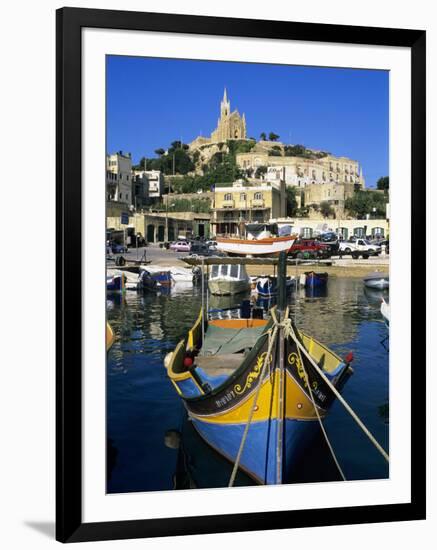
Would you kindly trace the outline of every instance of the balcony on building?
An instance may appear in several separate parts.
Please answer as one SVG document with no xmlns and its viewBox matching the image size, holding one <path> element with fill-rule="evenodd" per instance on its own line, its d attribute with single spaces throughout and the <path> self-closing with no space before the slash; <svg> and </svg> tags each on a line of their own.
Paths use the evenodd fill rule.
<svg viewBox="0 0 437 550">
<path fill-rule="evenodd" d="M 230 199 L 226 200 L 223 200 L 222 205 L 223 208 L 234 208 L 235 202 L 234 200 Z"/>
</svg>

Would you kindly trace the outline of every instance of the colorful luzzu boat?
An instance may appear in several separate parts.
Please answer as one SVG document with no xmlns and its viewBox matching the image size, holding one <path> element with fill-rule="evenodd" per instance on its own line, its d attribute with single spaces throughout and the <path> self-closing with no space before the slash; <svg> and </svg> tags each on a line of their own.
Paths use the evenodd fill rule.
<svg viewBox="0 0 437 550">
<path fill-rule="evenodd" d="M 283 314 L 272 308 L 270 320 L 258 319 L 225 319 L 205 321 L 201 313 L 188 334 L 165 359 L 168 376 L 182 399 L 194 427 L 208 444 L 261 484 L 275 484 L 286 483 L 300 454 L 316 433 L 320 432 L 319 421 L 325 417 L 334 399 L 334 395 L 323 378 L 312 365 L 313 360 L 337 390 L 341 388 L 352 371 L 349 364 L 317 341 L 296 329 L 286 310 Z"/>
</svg>

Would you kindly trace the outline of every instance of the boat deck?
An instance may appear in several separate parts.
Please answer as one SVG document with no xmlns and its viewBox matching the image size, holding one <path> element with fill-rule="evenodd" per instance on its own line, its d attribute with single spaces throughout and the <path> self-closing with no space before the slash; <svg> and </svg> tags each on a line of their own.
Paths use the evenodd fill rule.
<svg viewBox="0 0 437 550">
<path fill-rule="evenodd" d="M 198 355 L 196 358 L 196 365 L 204 370 L 207 374 L 212 376 L 225 375 L 229 376 L 240 366 L 244 358 L 244 353 L 226 353 L 228 354 L 212 355 Z"/>
<path fill-rule="evenodd" d="M 232 328 L 225 328 L 209 324 L 208 328 L 205 335 L 205 339 L 199 355 L 202 356 L 216 356 L 226 354 L 235 354 L 252 348 L 255 344 L 265 329 L 265 325 L 248 328 L 242 328 L 238 329 Z"/>
</svg>

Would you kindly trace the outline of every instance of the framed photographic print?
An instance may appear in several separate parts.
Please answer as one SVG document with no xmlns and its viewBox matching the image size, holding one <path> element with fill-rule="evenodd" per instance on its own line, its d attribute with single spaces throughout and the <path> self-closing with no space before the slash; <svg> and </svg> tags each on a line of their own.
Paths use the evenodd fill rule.
<svg viewBox="0 0 437 550">
<path fill-rule="evenodd" d="M 57 539 L 64 542 L 425 519 L 425 345 L 420 328 L 425 318 L 425 31 L 66 8 L 57 11 Z"/>
</svg>

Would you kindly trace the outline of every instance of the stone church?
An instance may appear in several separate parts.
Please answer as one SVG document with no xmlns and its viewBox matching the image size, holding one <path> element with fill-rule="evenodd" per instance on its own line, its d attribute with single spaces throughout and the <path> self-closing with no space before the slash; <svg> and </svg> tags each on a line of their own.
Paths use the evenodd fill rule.
<svg viewBox="0 0 437 550">
<path fill-rule="evenodd" d="M 210 138 L 200 136 L 190 143 L 190 148 L 192 150 L 204 145 L 222 142 L 233 139 L 247 139 L 245 115 L 240 116 L 238 109 L 231 112 L 230 101 L 228 100 L 226 88 L 225 88 L 223 98 L 220 107 L 220 117 L 218 120 L 217 128 L 212 132 Z"/>
</svg>

